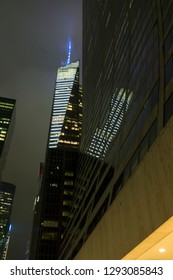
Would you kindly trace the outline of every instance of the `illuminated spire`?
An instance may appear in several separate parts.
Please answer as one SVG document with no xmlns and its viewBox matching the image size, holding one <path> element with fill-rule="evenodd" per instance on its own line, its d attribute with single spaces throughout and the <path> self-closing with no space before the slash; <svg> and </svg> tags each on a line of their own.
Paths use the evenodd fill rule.
<svg viewBox="0 0 173 280">
<path fill-rule="evenodd" d="M 67 64 L 70 64 L 71 54 L 71 41 L 69 39 L 68 46 L 68 55 Z"/>
</svg>

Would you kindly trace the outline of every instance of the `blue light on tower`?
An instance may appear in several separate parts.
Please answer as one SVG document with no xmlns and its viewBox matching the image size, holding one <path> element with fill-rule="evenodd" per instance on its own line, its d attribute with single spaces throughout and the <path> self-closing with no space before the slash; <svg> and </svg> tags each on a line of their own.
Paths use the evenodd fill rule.
<svg viewBox="0 0 173 280">
<path fill-rule="evenodd" d="M 9 228 L 9 232 L 11 232 L 11 229 L 12 227 L 10 223 Z"/>
<path fill-rule="evenodd" d="M 70 40 L 69 39 L 68 48 L 68 55 L 67 64 L 70 64 L 71 54 L 71 49 L 72 45 Z"/>
</svg>

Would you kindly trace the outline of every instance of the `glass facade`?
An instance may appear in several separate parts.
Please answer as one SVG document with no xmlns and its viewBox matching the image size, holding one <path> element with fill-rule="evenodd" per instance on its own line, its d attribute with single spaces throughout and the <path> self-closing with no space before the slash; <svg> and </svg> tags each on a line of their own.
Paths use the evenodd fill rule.
<svg viewBox="0 0 173 280">
<path fill-rule="evenodd" d="M 173 23 L 172 19 L 173 5 L 173 0 L 142 1 L 132 0 L 127 1 L 101 0 L 94 1 L 90 0 L 83 0 L 83 93 L 84 105 L 80 161 L 77 172 L 77 177 L 75 183 L 75 195 L 73 199 L 73 205 L 78 205 L 73 211 L 74 219 L 70 221 L 66 228 L 60 255 L 60 259 L 71 259 L 75 256 L 111 204 L 115 199 L 126 182 L 133 173 L 138 165 L 173 114 L 173 42 L 172 38 Z"/>
<path fill-rule="evenodd" d="M 116 90 L 111 99 L 109 112 L 106 119 L 105 123 L 102 124 L 100 128 L 97 128 L 94 134 L 91 139 L 91 142 L 88 149 L 87 153 L 98 158 L 102 159 L 104 158 L 111 143 L 116 136 L 121 126 L 121 124 L 125 115 L 125 114 L 128 109 L 129 104 L 132 98 L 132 92 L 127 91 L 123 89 L 119 89 L 121 90 Z"/>
<path fill-rule="evenodd" d="M 79 66 L 79 61 L 69 64 L 58 69 L 57 74 L 55 89 L 53 104 L 50 130 L 49 137 L 49 148 L 56 148 L 60 142 L 61 143 L 66 140 L 66 143 L 70 144 L 79 145 L 78 133 L 76 133 L 76 138 L 67 140 L 69 134 L 74 135 L 76 131 L 79 131 L 79 124 L 77 119 L 75 119 L 75 114 L 72 119 L 69 111 L 74 112 L 75 108 L 78 104 L 79 100 L 77 100 L 75 95 L 71 93 L 74 85 L 74 81 L 77 74 L 77 70 Z M 66 134 L 68 129 L 68 135 Z"/>
</svg>

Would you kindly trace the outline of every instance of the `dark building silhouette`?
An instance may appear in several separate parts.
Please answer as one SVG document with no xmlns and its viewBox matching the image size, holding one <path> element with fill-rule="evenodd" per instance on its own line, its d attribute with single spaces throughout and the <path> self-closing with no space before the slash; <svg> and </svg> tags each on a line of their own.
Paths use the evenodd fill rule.
<svg viewBox="0 0 173 280">
<path fill-rule="evenodd" d="M 14 115 L 15 101 L 16 100 L 3 97 L 0 97 L 0 179 L 1 177 L 1 173 L 3 168 L 5 164 L 5 160 L 8 152 L 9 145 L 12 135 L 14 127 L 14 120 L 15 122 Z"/>
<path fill-rule="evenodd" d="M 30 259 L 57 259 L 61 243 L 62 243 L 64 231 L 69 220 L 72 219 L 71 204 L 74 191 L 74 183 L 76 175 L 76 170 L 78 159 L 78 155 L 81 132 L 82 112 L 82 96 L 81 89 L 79 85 L 79 62 L 70 63 L 58 69 L 54 95 L 53 100 L 51 119 L 48 140 L 48 144 L 44 166 L 44 168 L 39 196 L 36 198 L 33 231 L 30 250 Z"/>
<path fill-rule="evenodd" d="M 123 1 L 83 0 L 83 96 L 84 104 L 82 137 L 80 151 L 80 158 L 78 167 L 72 206 L 73 219 L 69 220 L 65 230 L 59 258 L 64 259 L 121 259 L 173 215 L 173 188 L 172 184 L 173 164 L 173 73 L 173 0 L 146 1 L 130 0 Z"/>
<path fill-rule="evenodd" d="M 6 259 L 10 237 L 10 231 L 11 227 L 10 223 L 10 219 L 12 208 L 15 191 L 16 186 L 12 184 L 5 182 L 1 182 L 0 185 L 0 259 Z"/>
</svg>

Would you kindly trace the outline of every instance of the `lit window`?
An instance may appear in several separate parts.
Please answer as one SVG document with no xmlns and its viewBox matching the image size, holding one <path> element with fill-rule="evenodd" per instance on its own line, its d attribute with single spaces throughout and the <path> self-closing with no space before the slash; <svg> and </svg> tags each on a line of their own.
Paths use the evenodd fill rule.
<svg viewBox="0 0 173 280">
<path fill-rule="evenodd" d="M 64 206 L 71 206 L 72 205 L 72 201 L 66 200 L 64 200 L 63 203 Z"/>
<path fill-rule="evenodd" d="M 71 218 L 72 216 L 72 214 L 68 211 L 63 211 L 62 216 L 69 217 Z"/>
<path fill-rule="evenodd" d="M 65 176 L 68 176 L 73 177 L 74 173 L 69 171 L 66 171 L 65 174 Z"/>
<path fill-rule="evenodd" d="M 64 195 L 71 195 L 69 196 L 73 195 L 73 191 L 68 190 L 64 190 Z"/>
<path fill-rule="evenodd" d="M 57 233 L 55 232 L 43 232 L 42 235 L 42 240 L 56 240 L 57 238 Z"/>
<path fill-rule="evenodd" d="M 68 185 L 73 186 L 73 181 L 64 181 L 64 185 Z"/>
<path fill-rule="evenodd" d="M 51 183 L 50 186 L 53 187 L 57 187 L 59 186 L 55 183 Z"/>
<path fill-rule="evenodd" d="M 48 220 L 44 220 L 43 222 L 43 226 L 46 227 L 52 227 L 57 228 L 58 226 L 58 221 Z"/>
</svg>

